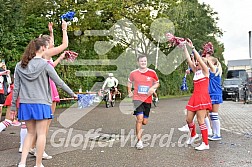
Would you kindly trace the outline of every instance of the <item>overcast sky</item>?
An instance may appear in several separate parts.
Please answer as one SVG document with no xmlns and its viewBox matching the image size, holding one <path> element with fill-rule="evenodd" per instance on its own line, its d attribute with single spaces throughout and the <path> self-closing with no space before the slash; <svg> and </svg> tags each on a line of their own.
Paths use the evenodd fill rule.
<svg viewBox="0 0 252 167">
<path fill-rule="evenodd" d="M 218 22 L 218 26 L 223 30 L 224 34 L 220 41 L 225 44 L 224 45 L 225 48 L 224 55 L 225 60 L 248 59 L 249 57 L 249 37 L 248 32 L 252 30 L 252 0 L 199 0 L 200 3 L 205 2 L 205 3 L 210 5 L 214 10 L 214 11 L 218 12 L 219 21 Z"/>
</svg>

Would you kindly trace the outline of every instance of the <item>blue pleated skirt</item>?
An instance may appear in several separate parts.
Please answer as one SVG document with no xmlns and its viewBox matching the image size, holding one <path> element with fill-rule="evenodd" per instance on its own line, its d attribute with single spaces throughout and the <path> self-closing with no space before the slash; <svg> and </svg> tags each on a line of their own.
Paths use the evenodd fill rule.
<svg viewBox="0 0 252 167">
<path fill-rule="evenodd" d="M 50 105 L 42 104 L 24 103 L 20 103 L 19 109 L 18 112 L 18 119 L 21 120 L 25 121 L 28 120 L 38 120 L 49 119 L 53 119 L 53 115 L 51 110 L 51 106 Z"/>
<path fill-rule="evenodd" d="M 212 104 L 219 104 L 223 103 L 223 100 L 222 95 L 210 95 L 211 100 Z"/>
</svg>

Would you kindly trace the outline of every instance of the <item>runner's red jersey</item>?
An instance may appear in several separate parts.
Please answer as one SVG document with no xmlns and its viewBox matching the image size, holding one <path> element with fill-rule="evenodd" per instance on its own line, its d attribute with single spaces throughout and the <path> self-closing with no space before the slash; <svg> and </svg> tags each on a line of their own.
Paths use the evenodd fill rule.
<svg viewBox="0 0 252 167">
<path fill-rule="evenodd" d="M 133 100 L 139 100 L 143 102 L 150 103 L 152 102 L 152 96 L 148 96 L 147 94 L 150 87 L 151 88 L 155 83 L 159 82 L 157 75 L 155 71 L 151 69 L 146 69 L 148 70 L 144 72 L 140 72 L 140 71 L 141 70 L 137 69 L 131 72 L 128 81 L 134 84 L 134 91 Z"/>
</svg>

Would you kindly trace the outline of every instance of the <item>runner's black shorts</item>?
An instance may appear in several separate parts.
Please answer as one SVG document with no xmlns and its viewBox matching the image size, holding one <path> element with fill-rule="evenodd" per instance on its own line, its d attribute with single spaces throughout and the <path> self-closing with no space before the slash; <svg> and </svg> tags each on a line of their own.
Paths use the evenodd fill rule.
<svg viewBox="0 0 252 167">
<path fill-rule="evenodd" d="M 149 116 L 150 111 L 151 107 L 151 103 L 148 103 L 137 100 L 133 100 L 134 108 L 134 114 L 132 115 L 137 115 L 135 116 L 142 114 L 144 115 L 144 118 L 148 118 Z"/>
</svg>

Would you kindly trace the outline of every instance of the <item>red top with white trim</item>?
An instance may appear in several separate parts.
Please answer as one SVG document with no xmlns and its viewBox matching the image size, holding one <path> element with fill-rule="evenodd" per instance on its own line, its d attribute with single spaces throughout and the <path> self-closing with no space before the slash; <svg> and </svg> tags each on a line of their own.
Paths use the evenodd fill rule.
<svg viewBox="0 0 252 167">
<path fill-rule="evenodd" d="M 190 111 L 207 110 L 212 110 L 212 105 L 210 97 L 208 90 L 209 82 L 209 78 L 204 76 L 202 70 L 199 70 L 195 73 L 194 78 L 194 90 L 192 95 L 186 107 L 186 109 Z"/>
<path fill-rule="evenodd" d="M 152 96 L 148 96 L 147 94 L 150 87 L 151 88 L 155 83 L 159 82 L 158 77 L 155 71 L 147 68 L 148 69 L 144 72 L 140 72 L 139 68 L 131 72 L 128 81 L 134 84 L 134 91 L 133 100 L 139 100 L 143 102 L 150 103 L 152 102 Z"/>
</svg>

